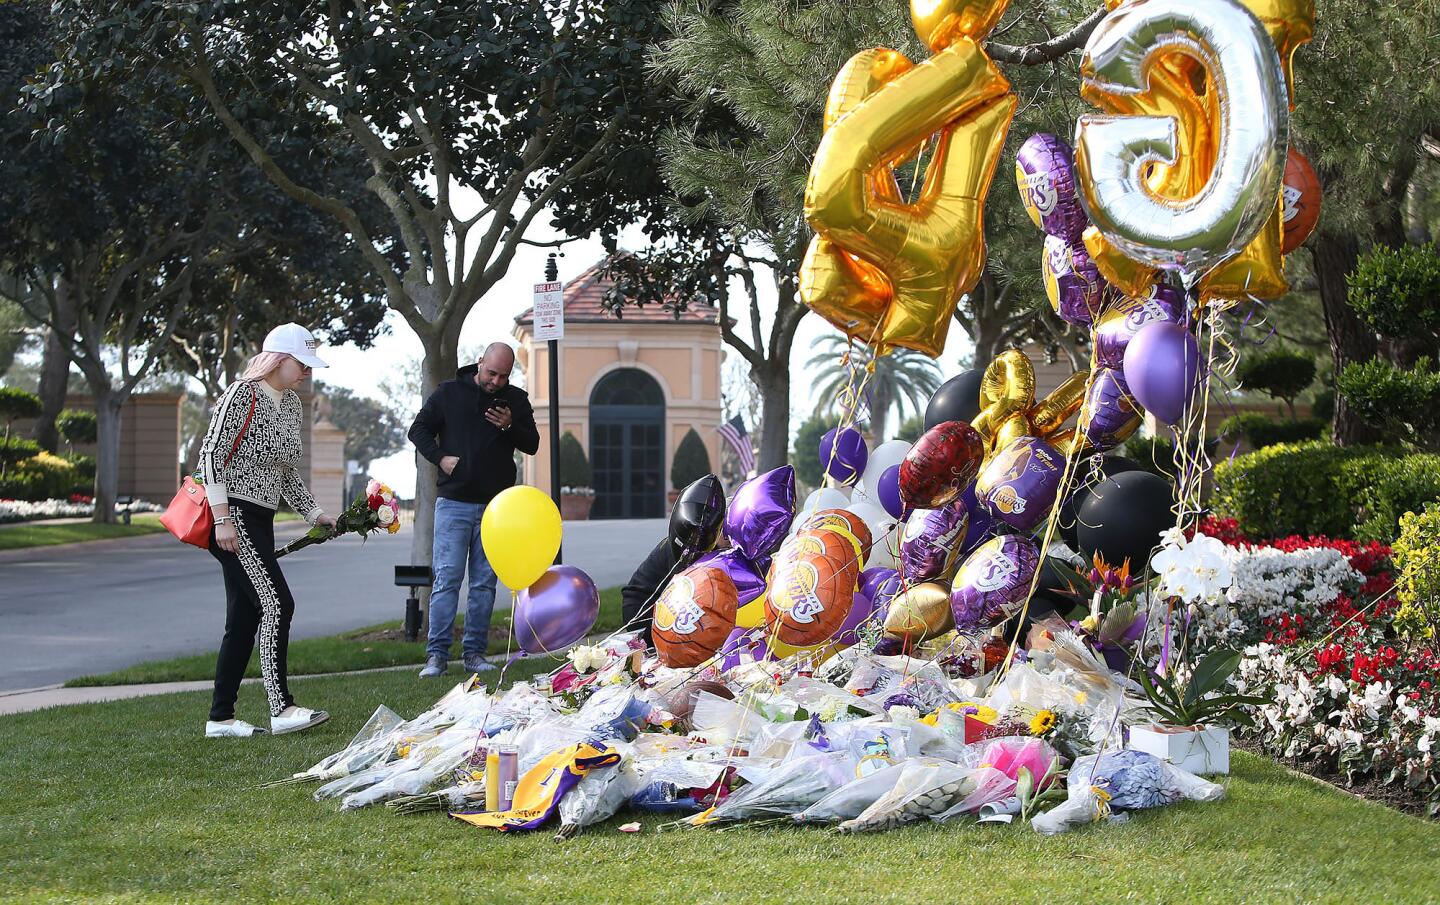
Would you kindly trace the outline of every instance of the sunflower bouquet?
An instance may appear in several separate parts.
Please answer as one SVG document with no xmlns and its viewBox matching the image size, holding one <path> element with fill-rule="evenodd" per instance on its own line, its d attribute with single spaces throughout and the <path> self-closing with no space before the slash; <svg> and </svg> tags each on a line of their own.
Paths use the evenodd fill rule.
<svg viewBox="0 0 1440 905">
<path fill-rule="evenodd" d="M 372 478 L 365 488 L 337 518 L 334 527 L 314 526 L 305 534 L 276 551 L 277 558 L 349 533 L 359 534 L 364 538 L 378 531 L 385 531 L 392 535 L 400 530 L 400 504 L 390 487 Z"/>
</svg>

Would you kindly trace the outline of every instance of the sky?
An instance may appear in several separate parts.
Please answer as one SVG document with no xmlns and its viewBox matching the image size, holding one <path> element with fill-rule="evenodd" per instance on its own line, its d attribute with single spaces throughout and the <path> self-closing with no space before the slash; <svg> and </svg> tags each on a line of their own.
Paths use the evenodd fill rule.
<svg viewBox="0 0 1440 905">
<path fill-rule="evenodd" d="M 474 307 L 461 330 L 460 349 L 481 348 L 498 339 L 514 344 L 513 319 L 530 306 L 533 284 L 542 281 L 549 248 L 521 245 L 505 277 Z M 324 382 L 377 398 L 383 398 L 381 382 L 409 359 L 418 359 L 422 352 L 419 340 L 402 318 L 392 312 L 385 320 L 390 330 L 365 351 L 352 345 L 323 347 L 320 354 L 331 366 L 317 376 Z M 792 353 L 792 432 L 817 401 L 807 394 L 812 382 L 806 377 L 804 363 L 810 357 L 812 345 L 827 335 L 839 333 L 820 317 L 809 313 L 799 327 Z M 384 481 L 405 497 L 413 496 L 415 473 L 413 449 L 371 463 L 370 475 Z M 569 282 L 603 257 L 604 251 L 599 239 L 573 241 L 562 248 L 564 256 L 558 260 L 560 281 Z M 945 350 L 937 361 L 946 380 L 963 370 L 960 362 L 972 349 L 963 329 L 952 321 Z M 761 311 L 766 332 L 776 304 L 772 286 L 761 280 Z M 620 246 L 630 250 L 642 249 L 646 241 L 641 231 L 635 228 L 620 235 Z M 527 237 L 535 241 L 548 241 L 557 237 L 545 226 L 533 226 Z M 737 291 L 732 297 L 739 303 L 744 296 Z"/>
</svg>

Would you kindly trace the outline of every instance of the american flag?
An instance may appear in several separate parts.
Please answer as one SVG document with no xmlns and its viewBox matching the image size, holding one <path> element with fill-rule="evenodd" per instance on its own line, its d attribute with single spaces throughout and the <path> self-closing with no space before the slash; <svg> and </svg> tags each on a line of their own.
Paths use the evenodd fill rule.
<svg viewBox="0 0 1440 905">
<path fill-rule="evenodd" d="M 754 455 L 742 416 L 738 414 L 729 421 L 723 424 L 717 429 L 720 434 L 728 443 L 738 458 L 742 471 L 747 474 L 754 470 L 756 464 Z"/>
</svg>

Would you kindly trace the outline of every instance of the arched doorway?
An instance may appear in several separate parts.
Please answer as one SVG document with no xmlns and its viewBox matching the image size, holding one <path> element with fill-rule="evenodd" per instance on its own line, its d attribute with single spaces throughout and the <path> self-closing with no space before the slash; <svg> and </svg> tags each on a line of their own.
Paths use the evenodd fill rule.
<svg viewBox="0 0 1440 905">
<path fill-rule="evenodd" d="M 663 478 L 664 454 L 665 404 L 663 391 L 655 379 L 637 368 L 620 368 L 606 374 L 595 387 L 590 398 L 590 451 L 595 493 L 592 518 L 658 518 L 664 515 L 665 493 Z"/>
</svg>

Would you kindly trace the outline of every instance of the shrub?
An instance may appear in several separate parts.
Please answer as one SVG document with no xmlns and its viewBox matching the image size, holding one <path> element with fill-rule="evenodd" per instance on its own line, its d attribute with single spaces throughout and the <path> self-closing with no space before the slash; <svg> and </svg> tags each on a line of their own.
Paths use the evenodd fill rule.
<svg viewBox="0 0 1440 905">
<path fill-rule="evenodd" d="M 1278 346 L 1257 355 L 1247 357 L 1241 361 L 1236 373 L 1241 387 L 1266 393 L 1273 398 L 1283 399 L 1290 410 L 1292 420 L 1295 416 L 1293 400 L 1313 382 L 1316 372 L 1316 366 L 1312 357 L 1301 352 Z"/>
<path fill-rule="evenodd" d="M 7 439 L 0 437 L 0 468 L 6 468 L 33 457 L 41 451 L 40 445 L 33 441 L 18 437 L 11 437 Z"/>
<path fill-rule="evenodd" d="M 48 499 L 43 487 L 44 481 L 43 475 L 27 472 L 11 472 L 0 478 L 0 499 L 32 501 Z"/>
<path fill-rule="evenodd" d="M 1440 428 L 1440 370 L 1435 370 L 1429 358 L 1421 357 L 1410 372 L 1381 359 L 1347 365 L 1338 377 L 1337 386 L 1355 413 L 1377 427 L 1393 435 L 1412 440 L 1420 440 Z"/>
<path fill-rule="evenodd" d="M 1434 303 L 1440 296 L 1440 257 L 1432 247 L 1407 245 L 1399 247 L 1376 246 L 1361 257 L 1355 269 L 1347 278 L 1349 305 L 1377 331 L 1393 337 L 1413 336 L 1418 329 L 1434 332 L 1440 331 L 1440 307 Z"/>
<path fill-rule="evenodd" d="M 1221 434 L 1228 437 L 1243 437 L 1253 448 L 1258 449 L 1281 443 L 1293 443 L 1322 438 L 1327 423 L 1317 418 L 1311 418 L 1289 421 L 1278 421 L 1258 412 L 1243 412 L 1225 419 L 1220 426 Z"/>
<path fill-rule="evenodd" d="M 1164 437 L 1144 438 L 1133 436 L 1124 443 L 1123 454 L 1132 459 L 1144 470 L 1173 481 L 1177 470 L 1174 463 L 1175 447 L 1171 439 Z"/>
<path fill-rule="evenodd" d="M 1335 390 L 1331 387 L 1326 387 L 1314 392 L 1312 406 L 1312 416 L 1326 423 L 1333 421 L 1335 400 Z"/>
<path fill-rule="evenodd" d="M 96 442 L 98 433 L 97 418 L 93 412 L 82 410 L 66 409 L 56 418 L 56 427 L 60 434 L 71 444 L 92 444 Z"/>
<path fill-rule="evenodd" d="M 1241 531 L 1252 537 L 1282 537 L 1290 535 L 1315 535 L 1385 541 L 1392 540 L 1399 514 L 1424 507 L 1426 502 L 1440 499 L 1440 456 L 1420 453 L 1408 454 L 1386 447 L 1337 447 L 1325 441 L 1296 444 L 1276 444 L 1217 465 L 1213 508 L 1218 517 L 1235 519 Z"/>
<path fill-rule="evenodd" d="M 93 490 L 97 464 L 94 457 L 81 454 L 71 454 L 64 457 L 72 466 L 74 472 L 75 482 L 72 488 L 72 493 L 90 494 Z"/>
<path fill-rule="evenodd" d="M 1421 512 L 1407 512 L 1399 522 L 1400 532 L 1392 551 L 1397 572 L 1397 596 L 1401 604 L 1394 623 L 1401 632 L 1415 637 L 1436 638 L 1440 627 L 1440 504 L 1430 503 Z"/>
<path fill-rule="evenodd" d="M 72 463 L 45 451 L 40 452 L 15 463 L 12 469 L 0 479 L 0 498 L 27 500 L 39 500 L 69 497 L 76 485 L 77 471 Z M 13 437 L 11 443 L 16 443 Z"/>
<path fill-rule="evenodd" d="M 580 488 L 588 488 L 593 486 L 593 477 L 590 463 L 580 443 L 573 433 L 566 431 L 561 438 L 559 450 L 559 465 L 561 487 Z"/>
<path fill-rule="evenodd" d="M 701 439 L 693 428 L 684 435 L 674 456 L 671 471 L 671 484 L 674 489 L 681 489 L 712 472 L 707 449 Z"/>
<path fill-rule="evenodd" d="M 12 387 L 0 387 L 0 419 L 6 423 L 6 432 L 8 436 L 10 422 L 18 419 L 39 417 L 42 410 L 41 400 L 37 395 Z"/>
</svg>

